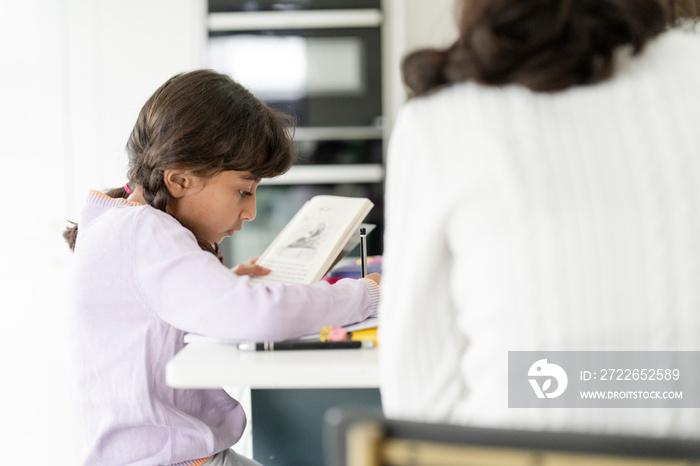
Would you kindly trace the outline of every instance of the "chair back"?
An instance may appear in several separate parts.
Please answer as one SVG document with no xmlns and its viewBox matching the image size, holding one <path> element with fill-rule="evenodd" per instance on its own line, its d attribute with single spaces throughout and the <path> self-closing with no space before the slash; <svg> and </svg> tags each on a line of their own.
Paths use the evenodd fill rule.
<svg viewBox="0 0 700 466">
<path fill-rule="evenodd" d="M 327 466 L 580 466 L 700 466 L 700 442 L 690 440 L 553 432 L 505 430 L 440 424 L 401 421 L 388 419 L 375 412 L 349 412 L 334 408 L 325 415 L 324 450 Z"/>
</svg>

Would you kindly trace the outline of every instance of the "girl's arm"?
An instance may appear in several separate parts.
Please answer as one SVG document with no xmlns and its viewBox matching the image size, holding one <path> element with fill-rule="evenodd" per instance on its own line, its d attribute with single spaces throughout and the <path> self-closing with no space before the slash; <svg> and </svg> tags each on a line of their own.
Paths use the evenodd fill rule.
<svg viewBox="0 0 700 466">
<path fill-rule="evenodd" d="M 250 285 L 248 276 L 237 275 L 221 264 L 215 256 L 200 249 L 191 233 L 167 214 L 151 209 L 144 209 L 133 231 L 134 259 L 135 288 L 146 310 L 154 312 L 159 318 L 182 330 L 216 337 L 246 340 L 283 340 L 317 332 L 324 326 L 348 324 L 361 321 L 376 313 L 379 300 L 379 289 L 375 282 L 364 279 L 360 280 L 346 279 L 331 285 L 325 282 L 308 285 Z M 157 238 L 146 242 L 144 238 Z"/>
</svg>

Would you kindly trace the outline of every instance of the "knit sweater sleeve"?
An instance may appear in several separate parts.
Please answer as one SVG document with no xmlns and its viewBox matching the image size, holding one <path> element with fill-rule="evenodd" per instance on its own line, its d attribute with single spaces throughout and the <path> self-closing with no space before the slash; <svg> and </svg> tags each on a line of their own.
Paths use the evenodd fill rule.
<svg viewBox="0 0 700 466">
<path fill-rule="evenodd" d="M 133 284 L 143 306 L 156 314 L 159 318 L 184 331 L 224 338 L 262 340 L 278 340 L 295 338 L 305 334 L 317 332 L 325 325 L 343 325 L 360 321 L 376 312 L 379 299 L 379 289 L 372 281 L 347 279 L 331 285 L 323 281 L 312 285 L 250 285 L 248 276 L 237 276 L 221 263 L 211 254 L 200 249 L 191 233 L 168 215 L 151 209 L 143 209 L 130 232 L 134 255 L 131 259 Z"/>
<path fill-rule="evenodd" d="M 381 389 L 383 410 L 387 415 L 399 418 L 419 418 L 442 417 L 461 386 L 460 377 L 455 373 L 464 347 L 464 336 L 460 334 L 456 321 L 457 314 L 450 299 L 450 265 L 444 230 L 444 212 L 450 202 L 452 187 L 442 184 L 443 178 L 427 160 L 436 154 L 434 147 L 424 135 L 427 125 L 442 125 L 436 114 L 426 118 L 424 112 L 428 110 L 418 98 L 403 109 L 393 130 L 387 166 L 385 250 L 383 263 L 382 302 L 380 313 L 381 367 Z"/>
</svg>

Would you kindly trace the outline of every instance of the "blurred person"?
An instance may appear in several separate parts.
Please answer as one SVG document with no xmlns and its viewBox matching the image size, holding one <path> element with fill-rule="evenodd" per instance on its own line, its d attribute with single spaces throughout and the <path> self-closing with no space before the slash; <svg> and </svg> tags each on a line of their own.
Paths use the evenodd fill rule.
<svg viewBox="0 0 700 466">
<path fill-rule="evenodd" d="M 461 3 L 459 38 L 445 50 L 421 50 L 406 57 L 402 66 L 404 80 L 413 97 L 402 109 L 392 133 L 387 164 L 385 253 L 380 333 L 381 396 L 385 414 L 392 418 L 512 428 L 608 432 L 644 435 L 700 436 L 700 409 L 508 409 L 508 351 L 700 351 L 700 246 L 700 91 L 700 39 L 669 26 L 682 20 L 680 1 L 666 4 L 656 0 L 468 0 Z"/>
<path fill-rule="evenodd" d="M 700 0 L 667 0 L 667 14 L 670 25 L 675 27 L 686 28 L 692 31 L 698 31 L 697 25 L 700 18 Z"/>
</svg>

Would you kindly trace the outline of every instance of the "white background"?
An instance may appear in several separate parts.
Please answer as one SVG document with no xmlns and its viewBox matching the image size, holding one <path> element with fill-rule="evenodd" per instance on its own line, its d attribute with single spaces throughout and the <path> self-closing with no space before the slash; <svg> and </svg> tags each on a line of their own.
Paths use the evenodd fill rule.
<svg viewBox="0 0 700 466">
<path fill-rule="evenodd" d="M 3 425 L 3 455 L 9 463 L 72 465 L 81 464 L 83 440 L 73 412 L 69 367 L 64 350 L 67 312 L 66 290 L 70 276 L 71 254 L 61 236 L 68 219 L 75 220 L 88 189 L 118 187 L 125 182 L 126 158 L 123 148 L 141 106 L 152 92 L 173 73 L 197 67 L 205 37 L 203 2 L 187 0 L 38 0 L 26 1 L 0 0 L 0 147 L 4 205 L 2 209 L 0 304 L 3 318 L 0 345 L 0 419 Z"/>
</svg>

